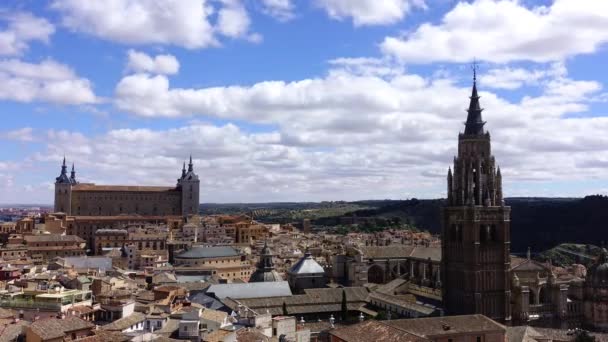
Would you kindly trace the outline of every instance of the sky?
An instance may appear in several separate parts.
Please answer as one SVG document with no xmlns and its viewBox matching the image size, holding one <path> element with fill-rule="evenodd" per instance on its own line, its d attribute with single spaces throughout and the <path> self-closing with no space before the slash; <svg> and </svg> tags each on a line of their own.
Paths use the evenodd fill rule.
<svg viewBox="0 0 608 342">
<path fill-rule="evenodd" d="M 75 166 L 78 181 L 102 184 L 172 185 L 180 175 L 183 161 L 191 156 L 201 181 L 201 202 L 251 202 L 429 198 L 445 197 L 447 171 L 456 153 L 458 132 L 462 131 L 472 85 L 472 61 L 478 65 L 478 86 L 494 154 L 503 174 L 505 195 L 569 197 L 608 193 L 608 0 L 509 1 L 399 0 L 51 0 L 4 0 L 0 6 L 0 203 L 52 203 L 54 178 L 59 175 L 62 157 Z"/>
</svg>

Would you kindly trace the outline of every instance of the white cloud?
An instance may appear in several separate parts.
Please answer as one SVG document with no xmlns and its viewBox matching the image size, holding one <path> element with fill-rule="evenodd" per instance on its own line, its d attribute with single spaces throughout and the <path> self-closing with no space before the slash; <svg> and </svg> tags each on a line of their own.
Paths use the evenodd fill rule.
<svg viewBox="0 0 608 342">
<path fill-rule="evenodd" d="M 251 21 L 246 10 L 238 0 L 224 0 L 225 6 L 220 9 L 218 13 L 217 28 L 219 32 L 228 37 L 237 38 L 247 35 Z"/>
<path fill-rule="evenodd" d="M 293 19 L 295 15 L 294 11 L 295 7 L 291 0 L 261 0 L 263 12 L 281 21 L 287 21 Z"/>
<path fill-rule="evenodd" d="M 224 141 L 246 142 L 236 150 L 250 151 L 210 163 L 210 173 L 218 172 L 222 175 L 208 179 L 214 192 L 230 196 L 218 184 L 238 186 L 221 178 L 232 171 L 223 169 L 223 164 L 241 163 L 247 167 L 242 171 L 250 178 L 240 180 L 254 191 L 254 184 L 267 184 L 289 192 L 293 198 L 320 199 L 338 199 L 342 193 L 349 198 L 382 197 L 406 197 L 405 188 L 412 195 L 443 196 L 443 175 L 456 151 L 458 131 L 462 129 L 470 88 L 459 86 L 449 79 L 428 78 L 406 72 L 402 67 L 383 60 L 362 58 L 358 59 L 337 59 L 329 62 L 333 68 L 325 77 L 288 82 L 276 81 L 259 82 L 251 85 L 204 88 L 172 88 L 167 77 L 137 74 L 124 77 L 115 88 L 118 108 L 143 116 L 156 117 L 204 116 L 266 125 L 273 128 L 264 133 L 250 134 L 239 131 L 238 137 L 226 135 Z M 549 179 L 574 181 L 592 178 L 606 179 L 601 169 L 591 166 L 593 160 L 608 160 L 608 140 L 603 133 L 608 127 L 608 117 L 588 117 L 568 118 L 573 114 L 586 112 L 591 99 L 602 90 L 601 84 L 594 81 L 570 79 L 562 64 L 555 64 L 542 71 L 543 75 L 534 86 L 539 88 L 541 95 L 524 97 L 517 101 L 509 101 L 481 86 L 480 91 L 487 127 L 492 134 L 496 156 L 510 182 L 537 182 Z M 274 193 L 267 192 L 257 198 L 279 200 Z M 337 190 L 338 183 L 347 184 L 343 190 Z"/>
<path fill-rule="evenodd" d="M 111 0 L 90 2 L 77 0 L 54 0 L 52 7 L 61 13 L 63 25 L 75 31 L 89 34 L 107 40 L 128 44 L 163 44 L 180 46 L 190 49 L 196 49 L 221 45 L 216 34 L 224 35 L 233 38 L 243 38 L 254 41 L 259 40 L 259 34 L 249 33 L 250 20 L 246 10 L 239 0 L 225 0 L 213 2 L 206 0 L 182 0 L 178 1 L 168 0 L 147 1 L 137 0 Z M 213 14 L 217 14 L 217 23 L 212 22 Z"/>
<path fill-rule="evenodd" d="M 505 66 L 491 69 L 486 72 L 480 73 L 480 82 L 485 88 L 504 89 L 513 90 L 521 87 L 525 85 L 537 85 L 544 80 L 559 78 L 565 76 L 566 72 L 565 67 L 563 63 L 556 62 L 544 69 L 536 68 L 532 69 L 528 69 L 520 67 L 514 68 L 515 67 Z"/>
<path fill-rule="evenodd" d="M 19 55 L 27 49 L 30 42 L 37 41 L 48 43 L 50 37 L 55 31 L 54 27 L 50 22 L 43 18 L 37 17 L 29 13 L 22 12 L 0 15 L 0 21 L 4 21 L 8 24 L 5 30 L 0 31 L 0 55 Z"/>
<path fill-rule="evenodd" d="M 348 18 L 352 18 L 354 26 L 379 25 L 392 24 L 402 20 L 412 7 L 419 7 L 424 8 L 425 4 L 424 0 L 384 0 L 380 1 L 376 0 L 316 0 L 316 5 L 324 9 L 330 17 L 338 20 L 342 20 Z"/>
<path fill-rule="evenodd" d="M 152 57 L 142 52 L 139 52 L 131 49 L 128 52 L 127 70 L 138 72 L 147 72 L 155 74 L 174 74 L 178 73 L 180 65 L 177 59 L 173 55 L 167 54 L 158 55 L 154 57 Z"/>
<path fill-rule="evenodd" d="M 0 139 L 9 140 L 13 140 L 23 142 L 29 142 L 34 141 L 33 130 L 31 127 L 24 127 L 19 129 L 8 131 L 0 132 Z"/>
<path fill-rule="evenodd" d="M 37 64 L 25 62 L 14 59 L 0 60 L 0 99 L 25 102 L 41 101 L 62 104 L 88 104 L 98 102 L 89 80 L 77 76 L 72 69 L 65 65 L 49 59 L 43 61 Z"/>
<path fill-rule="evenodd" d="M 425 23 L 412 32 L 407 33 L 400 37 L 386 37 L 381 45 L 383 52 L 406 62 L 429 63 L 438 61 L 459 62 L 469 62 L 475 59 L 501 63 L 520 60 L 529 60 L 539 62 L 560 61 L 570 56 L 595 52 L 600 46 L 608 41 L 608 2 L 592 0 L 555 0 L 550 7 L 541 6 L 527 8 L 517 1 L 507 0 L 477 0 L 472 3 L 460 2 L 444 16 L 439 24 Z"/>
</svg>

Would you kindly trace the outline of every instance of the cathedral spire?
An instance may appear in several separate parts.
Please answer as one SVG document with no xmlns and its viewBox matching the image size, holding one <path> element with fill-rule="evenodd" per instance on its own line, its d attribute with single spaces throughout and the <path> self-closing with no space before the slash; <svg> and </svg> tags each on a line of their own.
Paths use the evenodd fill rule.
<svg viewBox="0 0 608 342">
<path fill-rule="evenodd" d="M 182 179 L 185 178 L 186 174 L 186 164 L 184 160 L 183 164 L 182 173 L 182 177 L 181 177 Z"/>
<path fill-rule="evenodd" d="M 193 167 L 192 156 L 191 154 L 190 157 L 188 167 L 188 172 L 192 172 L 193 171 Z"/>
<path fill-rule="evenodd" d="M 485 123 L 482 119 L 482 112 L 483 110 L 480 105 L 478 92 L 476 85 L 476 71 L 477 67 L 474 63 L 473 68 L 473 84 L 472 93 L 470 97 L 470 102 L 469 107 L 467 110 L 467 119 L 465 125 L 465 135 L 480 135 L 484 133 L 483 127 Z"/>
</svg>

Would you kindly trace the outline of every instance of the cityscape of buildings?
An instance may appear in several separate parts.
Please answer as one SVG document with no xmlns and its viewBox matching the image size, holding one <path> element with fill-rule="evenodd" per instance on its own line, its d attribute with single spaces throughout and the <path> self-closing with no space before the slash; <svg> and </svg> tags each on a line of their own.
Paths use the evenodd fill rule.
<svg viewBox="0 0 608 342">
<path fill-rule="evenodd" d="M 441 213 L 442 230 L 440 236 L 411 229 L 388 228 L 374 233 L 354 232 L 339 234 L 313 225 L 309 220 L 284 224 L 263 223 L 249 214 L 200 215 L 200 182 L 191 158 L 173 187 L 95 185 L 78 181 L 74 164 L 69 175 L 65 158 L 55 181 L 54 209 L 14 208 L 0 212 L 6 219 L 0 226 L 0 341 L 358 341 L 525 342 L 572 341 L 586 337 L 606 341 L 608 328 L 608 253 L 604 248 L 587 268 L 579 263 L 563 267 L 525 257 L 511 255 L 510 240 L 526 238 L 510 234 L 511 211 L 504 201 L 500 167 L 492 154 L 490 133 L 485 130 L 475 76 L 464 131 L 458 135 L 458 152 L 447 176 L 447 202 Z"/>
</svg>

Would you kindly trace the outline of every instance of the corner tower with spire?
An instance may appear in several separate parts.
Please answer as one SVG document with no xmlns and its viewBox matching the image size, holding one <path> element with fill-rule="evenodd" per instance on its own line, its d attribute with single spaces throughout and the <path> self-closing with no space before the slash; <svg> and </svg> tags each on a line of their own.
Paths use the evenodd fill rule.
<svg viewBox="0 0 608 342">
<path fill-rule="evenodd" d="M 473 84 L 464 132 L 458 135 L 458 154 L 454 159 L 453 169 L 448 169 L 447 182 L 447 204 L 442 211 L 442 251 L 443 301 L 449 314 L 483 314 L 494 319 L 507 323 L 511 321 L 510 262 L 510 208 L 504 205 L 502 189 L 502 177 L 491 151 L 490 134 L 485 130 L 476 82 L 476 75 L 474 70 Z"/>
<path fill-rule="evenodd" d="M 69 177 L 67 173 L 67 168 L 65 156 L 64 155 L 63 161 L 61 167 L 60 175 L 55 179 L 54 210 L 56 212 L 62 212 L 70 215 L 71 208 L 72 186 L 75 181 L 75 172 L 73 167 L 71 176 L 74 178 Z"/>
<path fill-rule="evenodd" d="M 199 199 L 200 183 L 198 175 L 194 171 L 192 157 L 190 154 L 190 157 L 187 171 L 186 172 L 185 161 L 182 171 L 182 176 L 178 180 L 177 186 L 181 188 L 182 202 L 181 200 L 182 208 L 182 215 L 186 216 L 191 215 L 195 215 L 199 213 Z"/>
</svg>

